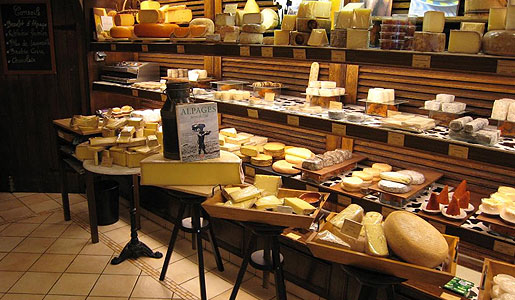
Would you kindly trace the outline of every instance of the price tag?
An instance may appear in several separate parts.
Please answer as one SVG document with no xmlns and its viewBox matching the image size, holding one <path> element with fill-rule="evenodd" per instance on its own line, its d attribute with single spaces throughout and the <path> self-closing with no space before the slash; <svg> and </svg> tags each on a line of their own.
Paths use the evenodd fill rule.
<svg viewBox="0 0 515 300">
<path fill-rule="evenodd" d="M 343 103 L 336 101 L 330 101 L 329 104 L 329 109 L 342 109 L 343 107 Z"/>
<path fill-rule="evenodd" d="M 301 238 L 302 237 L 298 235 L 290 232 L 291 233 L 286 234 L 286 237 L 293 239 L 293 240 L 297 240 Z"/>
<path fill-rule="evenodd" d="M 161 94 L 161 99 L 163 102 L 167 100 L 167 95 L 165 94 Z"/>
<path fill-rule="evenodd" d="M 494 243 L 493 250 L 500 253 L 513 257 L 515 256 L 515 245 L 514 245 L 499 241 L 495 240 Z"/>
<path fill-rule="evenodd" d="M 441 233 L 445 234 L 446 230 L 446 226 L 445 225 L 438 222 L 431 221 L 427 221 L 432 225 Z"/>
<path fill-rule="evenodd" d="M 420 55 L 414 54 L 412 58 L 412 66 L 418 68 L 430 68 L 431 66 L 431 56 L 429 55 Z"/>
<path fill-rule="evenodd" d="M 264 98 L 265 101 L 269 102 L 273 102 L 275 98 L 275 93 L 271 92 L 266 92 Z"/>
<path fill-rule="evenodd" d="M 299 117 L 297 116 L 287 115 L 287 124 L 291 126 L 299 126 Z"/>
<path fill-rule="evenodd" d="M 131 93 L 132 91 L 132 96 L 137 97 L 139 96 L 139 91 L 136 89 L 132 89 Z"/>
<path fill-rule="evenodd" d="M 338 203 L 339 204 L 346 207 L 347 206 L 349 206 L 352 202 L 351 198 L 343 195 L 339 195 L 337 196 L 338 200 L 337 199 Z"/>
<path fill-rule="evenodd" d="M 273 47 L 262 47 L 261 50 L 262 56 L 265 57 L 273 57 Z"/>
<path fill-rule="evenodd" d="M 250 47 L 248 46 L 241 46 L 240 49 L 240 56 L 250 56 Z"/>
<path fill-rule="evenodd" d="M 332 133 L 339 136 L 346 136 L 346 125 L 342 124 L 334 123 L 332 123 Z"/>
<path fill-rule="evenodd" d="M 101 26 L 103 31 L 110 31 L 110 29 L 114 26 L 113 21 L 113 17 L 109 16 L 101 16 Z"/>
<path fill-rule="evenodd" d="M 224 13 L 229 13 L 236 14 L 238 5 L 237 3 L 235 4 L 226 4 L 224 9 Z"/>
<path fill-rule="evenodd" d="M 453 144 L 449 144 L 448 153 L 449 156 L 451 156 L 464 159 L 468 159 L 468 156 L 469 148 L 465 146 L 461 146 Z"/>
<path fill-rule="evenodd" d="M 245 174 L 252 177 L 255 176 L 255 169 L 249 166 L 245 166 L 244 171 Z"/>
<path fill-rule="evenodd" d="M 497 65 L 497 74 L 515 76 L 515 60 L 498 60 Z"/>
<path fill-rule="evenodd" d="M 306 185 L 306 190 L 311 191 L 317 192 L 319 191 L 318 187 L 313 186 L 309 185 Z"/>
<path fill-rule="evenodd" d="M 296 59 L 306 59 L 306 49 L 293 49 L 293 58 Z"/>
<path fill-rule="evenodd" d="M 404 145 L 405 135 L 400 133 L 390 132 L 388 132 L 388 138 L 387 143 L 394 146 L 404 147 Z"/>
<path fill-rule="evenodd" d="M 341 228 L 341 233 L 348 236 L 353 238 L 356 239 L 359 237 L 361 230 L 363 226 L 362 224 L 352 220 L 348 219 L 344 219 L 344 222 Z"/>
<path fill-rule="evenodd" d="M 331 50 L 331 61 L 336 62 L 345 62 L 346 60 L 346 52 L 342 50 Z"/>
<path fill-rule="evenodd" d="M 396 210 L 385 206 L 383 206 L 381 210 L 381 214 L 386 218 L 389 214 L 395 211 Z"/>
<path fill-rule="evenodd" d="M 186 53 L 185 52 L 185 48 L 184 45 L 177 45 L 177 53 L 182 54 Z"/>
<path fill-rule="evenodd" d="M 247 109 L 248 117 L 257 119 L 259 118 L 258 111 L 259 110 L 251 109 Z"/>
<path fill-rule="evenodd" d="M 148 52 L 148 45 L 142 45 L 142 52 Z"/>
<path fill-rule="evenodd" d="M 112 51 L 116 51 L 116 44 L 112 43 L 114 44 L 110 44 L 110 50 Z"/>
<path fill-rule="evenodd" d="M 459 300 L 462 298 L 460 297 L 449 294 L 445 292 L 441 292 L 443 293 L 441 294 L 440 298 L 448 300 Z"/>
</svg>

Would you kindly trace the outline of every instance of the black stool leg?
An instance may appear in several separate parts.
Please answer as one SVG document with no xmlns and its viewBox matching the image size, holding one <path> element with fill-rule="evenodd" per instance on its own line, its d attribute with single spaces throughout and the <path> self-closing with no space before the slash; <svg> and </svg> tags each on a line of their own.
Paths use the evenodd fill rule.
<svg viewBox="0 0 515 300">
<path fill-rule="evenodd" d="M 208 237 L 209 239 L 214 253 L 217 266 L 217 269 L 222 272 L 224 271 L 223 261 L 222 260 L 219 250 L 216 240 L 214 236 L 214 233 L 211 221 L 209 217 L 206 217 L 206 213 L 204 216 L 208 221 L 209 222 L 208 227 L 209 225 L 208 232 Z"/>
<path fill-rule="evenodd" d="M 271 257 L 271 246 L 270 248 L 271 237 L 265 237 L 264 240 L 263 258 L 266 265 L 269 266 L 273 266 L 273 261 Z M 270 271 L 266 270 L 263 271 L 262 282 L 262 287 L 264 288 L 268 288 Z"/>
<path fill-rule="evenodd" d="M 169 263 L 174 247 L 178 234 L 179 229 L 182 225 L 181 223 L 185 210 L 186 206 L 185 204 L 181 202 L 178 215 L 175 223 L 174 226 L 169 244 L 165 258 L 162 270 L 160 276 L 160 278 L 161 282 L 165 278 Z"/>
<path fill-rule="evenodd" d="M 395 286 L 391 285 L 387 287 L 386 286 L 387 300 L 395 300 L 395 294 L 394 287 Z"/>
<path fill-rule="evenodd" d="M 199 277 L 201 297 L 202 300 L 207 300 L 206 289 L 205 277 L 204 270 L 204 265 L 203 252 L 201 232 L 200 213 L 200 205 L 193 205 L 193 210 L 192 223 L 196 238 L 197 246 L 198 265 L 199 271 Z"/>
<path fill-rule="evenodd" d="M 255 243 L 255 236 L 251 235 L 250 239 L 249 239 L 244 257 L 236 280 L 230 297 L 230 300 L 235 300 L 241 284 L 243 280 L 248 264 L 250 260 L 251 256 Z"/>
<path fill-rule="evenodd" d="M 276 286 L 276 296 L 278 300 L 285 300 L 287 299 L 282 267 L 280 259 L 280 253 L 279 242 L 277 236 L 272 236 L 272 257 L 274 270 L 274 274 Z"/>
</svg>

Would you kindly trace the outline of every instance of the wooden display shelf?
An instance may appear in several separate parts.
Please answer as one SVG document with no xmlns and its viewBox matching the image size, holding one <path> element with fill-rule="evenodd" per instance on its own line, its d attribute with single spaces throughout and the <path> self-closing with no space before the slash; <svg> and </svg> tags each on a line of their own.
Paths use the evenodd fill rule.
<svg viewBox="0 0 515 300">
<path fill-rule="evenodd" d="M 491 230 L 496 232 L 510 236 L 515 236 L 515 226 L 506 222 L 502 220 L 500 216 L 490 216 L 483 213 L 482 213 L 478 215 L 477 219 L 485 223 L 489 224 Z"/>
<path fill-rule="evenodd" d="M 479 291 L 478 300 L 490 300 L 493 298 L 491 294 L 492 288 L 494 286 L 493 277 L 499 274 L 505 274 L 515 276 L 515 265 L 507 263 L 486 258 L 483 264 L 481 283 L 479 287 Z"/>
<path fill-rule="evenodd" d="M 61 128 L 79 135 L 84 136 L 94 135 L 99 134 L 101 133 L 101 129 L 100 127 L 96 129 L 86 130 L 77 129 L 70 126 L 70 124 L 71 118 L 67 118 L 65 119 L 61 119 L 53 120 L 53 124 L 56 125 Z"/>
<path fill-rule="evenodd" d="M 332 165 L 333 166 L 326 167 L 319 170 L 310 170 L 300 167 L 296 166 L 292 167 L 302 171 L 302 178 L 308 180 L 312 180 L 317 183 L 321 183 L 321 182 L 325 181 L 331 177 L 356 168 L 357 164 L 358 163 L 366 159 L 366 157 L 362 155 L 357 154 L 353 154 L 351 158 L 341 163 Z"/>
<path fill-rule="evenodd" d="M 367 49 L 353 49 L 326 47 L 282 46 L 197 43 L 191 43 L 177 44 L 169 42 L 111 42 L 90 42 L 90 51 L 144 52 L 171 54 L 181 54 L 230 57 L 266 57 L 314 61 L 327 61 L 337 63 L 382 65 L 388 66 L 418 68 L 439 70 L 493 73 L 515 76 L 515 71 L 506 67 L 504 63 L 515 64 L 515 57 L 496 56 L 480 54 L 465 54 L 405 51 L 389 50 L 383 50 L 375 48 Z M 264 48 L 272 48 L 272 52 L 261 50 Z"/>
</svg>

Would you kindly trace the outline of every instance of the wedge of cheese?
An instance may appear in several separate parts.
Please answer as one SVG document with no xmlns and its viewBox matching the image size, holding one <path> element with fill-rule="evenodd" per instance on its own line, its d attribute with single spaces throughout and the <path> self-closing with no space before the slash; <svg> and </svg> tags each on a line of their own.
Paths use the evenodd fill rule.
<svg viewBox="0 0 515 300">
<path fill-rule="evenodd" d="M 369 8 L 359 8 L 354 10 L 352 25 L 353 28 L 368 29 L 370 25 L 371 9 Z"/>
<path fill-rule="evenodd" d="M 386 237 L 383 228 L 382 224 L 364 224 L 367 244 L 365 251 L 366 253 L 373 256 L 386 257 L 389 255 L 388 247 Z"/>
<path fill-rule="evenodd" d="M 191 21 L 193 17 L 191 9 L 176 9 L 172 10 L 169 10 L 164 13 L 164 22 L 167 23 L 185 24 L 190 22 Z"/>
<path fill-rule="evenodd" d="M 257 199 L 258 198 L 254 198 L 252 199 L 236 203 L 232 201 L 226 201 L 224 204 L 224 206 L 234 207 L 236 208 L 249 209 L 256 203 Z"/>
<path fill-rule="evenodd" d="M 476 31 L 451 30 L 450 33 L 450 37 L 449 42 L 448 51 L 454 53 L 463 53 L 476 54 L 480 52 L 481 46 L 481 35 Z"/>
<path fill-rule="evenodd" d="M 279 205 L 283 205 L 284 201 L 283 200 L 278 198 L 274 195 L 270 195 L 268 196 L 262 197 L 258 199 L 255 203 L 256 208 L 259 210 L 273 209 L 274 211 Z"/>
<path fill-rule="evenodd" d="M 361 223 L 363 219 L 364 213 L 364 211 L 362 207 L 356 204 L 350 204 L 348 207 L 343 210 L 330 220 L 330 223 L 334 226 L 340 229 L 343 225 L 345 219 L 348 219 Z"/>
<path fill-rule="evenodd" d="M 277 196 L 279 188 L 280 188 L 282 184 L 282 180 L 280 176 L 265 175 L 257 174 L 256 176 L 255 174 L 254 186 L 258 188 L 263 196 L 275 195 Z"/>
<path fill-rule="evenodd" d="M 261 16 L 262 21 L 261 23 L 265 29 L 266 30 L 268 30 L 276 28 L 279 22 L 279 18 L 278 14 L 272 9 L 270 8 L 266 8 L 261 11 Z"/>
<path fill-rule="evenodd" d="M 287 197 L 285 198 L 284 199 L 284 205 L 292 207 L 293 211 L 298 215 L 308 215 L 312 213 L 316 210 L 316 208 L 307 202 L 299 198 L 293 197 Z"/>
<path fill-rule="evenodd" d="M 313 29 L 311 33 L 307 44 L 310 46 L 317 46 L 319 47 L 328 46 L 329 43 L 326 31 L 325 29 Z"/>
<path fill-rule="evenodd" d="M 294 156 L 299 157 L 303 159 L 306 159 L 312 157 L 314 154 L 309 149 L 300 147 L 292 147 L 285 150 L 285 154 Z"/>
<path fill-rule="evenodd" d="M 259 198 L 261 196 L 261 192 L 254 186 L 249 186 L 247 187 L 246 187 L 231 193 L 229 195 L 231 199 L 234 203 L 238 203 L 241 202 L 255 198 Z"/>
</svg>

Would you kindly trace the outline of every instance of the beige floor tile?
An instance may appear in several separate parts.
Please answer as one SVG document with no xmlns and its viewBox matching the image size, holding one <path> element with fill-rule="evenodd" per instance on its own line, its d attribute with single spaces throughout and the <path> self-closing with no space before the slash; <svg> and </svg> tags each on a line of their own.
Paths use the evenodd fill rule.
<svg viewBox="0 0 515 300">
<path fill-rule="evenodd" d="M 26 206 L 19 200 L 15 198 L 13 198 L 8 200 L 2 201 L 0 203 L 0 211 L 5 211 L 17 208 L 24 207 Z"/>
<path fill-rule="evenodd" d="M 11 251 L 13 252 L 36 253 L 43 253 L 55 242 L 56 238 L 44 238 L 28 237 L 19 244 L 16 248 Z"/>
<path fill-rule="evenodd" d="M 113 250 L 106 245 L 100 241 L 97 243 L 91 243 L 91 239 L 90 241 L 89 239 L 87 243 L 81 251 L 80 254 L 93 255 L 101 255 L 112 256 L 114 252 Z"/>
<path fill-rule="evenodd" d="M 16 208 L 3 211 L 0 211 L 0 217 L 8 221 L 15 220 L 19 220 L 24 218 L 25 217 L 32 216 L 35 214 L 30 209 L 25 206 L 17 208 Z"/>
<path fill-rule="evenodd" d="M 224 280 L 212 273 L 205 273 L 206 286 L 206 290 L 207 296 L 210 299 L 217 296 L 226 291 L 232 289 L 233 284 L 228 282 Z M 198 297 L 200 297 L 200 284 L 198 278 L 193 279 L 181 284 L 181 287 L 185 288 Z"/>
<path fill-rule="evenodd" d="M 218 271 L 216 268 L 211 271 L 213 273 L 229 282 L 235 283 L 240 267 L 228 262 L 224 264 L 224 271 L 222 272 Z M 243 281 L 246 281 L 255 276 L 255 275 L 247 271 L 244 276 Z"/>
<path fill-rule="evenodd" d="M 76 239 L 62 238 L 58 238 L 46 252 L 46 253 L 61 254 L 78 254 L 82 249 L 88 241 L 87 239 Z"/>
<path fill-rule="evenodd" d="M 91 234 L 87 231 L 81 227 L 75 224 L 72 224 L 65 230 L 61 236 L 61 237 L 70 238 L 86 238 L 86 239 L 90 238 Z"/>
<path fill-rule="evenodd" d="M 91 296 L 86 299 L 87 300 L 126 300 L 129 298 L 125 297 L 101 297 L 95 296 Z"/>
<path fill-rule="evenodd" d="M 72 220 L 66 221 L 64 219 L 64 215 L 62 211 L 57 211 L 52 213 L 51 213 L 49 217 L 43 222 L 46 224 L 60 224 L 62 225 L 67 224 L 71 224 L 72 222 Z"/>
<path fill-rule="evenodd" d="M 88 212 L 89 211 L 87 202 L 81 202 L 79 203 L 71 204 L 70 206 L 70 210 L 74 213 L 84 212 Z"/>
<path fill-rule="evenodd" d="M 10 199 L 17 198 L 11 193 L 1 192 L 0 195 L 0 201 L 8 200 Z"/>
<path fill-rule="evenodd" d="M 174 248 L 174 253 L 175 251 L 177 252 L 183 256 L 186 257 L 190 256 L 196 253 L 196 250 L 192 249 L 192 242 L 186 239 L 182 238 L 176 241 Z M 168 244 L 169 243 L 165 244 L 168 245 Z"/>
<path fill-rule="evenodd" d="M 53 224 L 42 224 L 32 232 L 30 236 L 33 237 L 58 237 L 66 230 L 69 225 Z"/>
<path fill-rule="evenodd" d="M 43 193 L 38 193 L 36 194 L 35 194 L 19 198 L 24 204 L 30 207 L 32 205 L 44 202 L 49 200 L 53 200 L 49 196 Z"/>
<path fill-rule="evenodd" d="M 29 192 L 16 192 L 12 194 L 18 198 L 20 198 L 28 196 L 34 195 L 37 193 Z"/>
<path fill-rule="evenodd" d="M 42 212 L 54 210 L 62 206 L 60 206 L 60 205 L 53 200 L 51 200 L 53 199 L 42 202 L 36 204 L 28 205 L 30 209 L 36 213 L 40 213 Z"/>
<path fill-rule="evenodd" d="M 215 257 L 211 252 L 207 252 L 204 248 L 203 252 L 204 266 L 205 269 L 209 271 L 214 269 L 217 268 Z M 188 257 L 189 260 L 197 264 L 198 264 L 198 256 L 195 252 L 195 254 Z M 222 259 L 222 263 L 226 263 L 228 261 L 226 261 Z"/>
<path fill-rule="evenodd" d="M 64 273 L 50 291 L 49 294 L 72 295 L 88 295 L 95 284 L 99 276 L 98 274 L 84 274 Z"/>
<path fill-rule="evenodd" d="M 130 297 L 138 297 L 161 298 L 172 298 L 173 292 L 169 290 L 166 286 L 162 285 L 159 281 L 149 276 L 140 276 L 132 293 Z"/>
<path fill-rule="evenodd" d="M 153 268 L 157 270 L 161 269 L 164 263 L 164 256 L 166 255 L 167 247 L 168 246 L 164 247 L 163 245 L 163 247 L 155 249 L 154 251 L 158 251 L 162 253 L 163 257 L 159 259 L 145 257 L 141 257 L 137 259 L 142 260 Z M 170 260 L 170 264 L 178 261 L 185 258 L 185 257 L 180 254 L 177 252 L 173 252 Z"/>
<path fill-rule="evenodd" d="M 27 236 L 40 225 L 36 224 L 16 223 L 11 223 L 9 226 L 0 232 L 0 236 L 18 236 L 23 237 Z"/>
<path fill-rule="evenodd" d="M 140 235 L 139 238 L 139 240 L 145 244 L 150 248 L 154 250 L 158 248 L 164 247 L 165 245 L 161 242 L 157 240 L 151 236 L 145 235 Z"/>
<path fill-rule="evenodd" d="M 319 300 L 319 296 L 299 286 L 287 281 L 285 281 L 285 283 L 287 291 L 296 296 L 299 298 L 309 300 Z"/>
<path fill-rule="evenodd" d="M 270 284 L 269 284 L 267 289 L 263 288 L 262 286 L 262 282 L 261 278 L 256 277 L 252 277 L 252 278 L 248 280 L 243 282 L 241 286 L 246 292 L 260 299 L 270 299 L 274 297 L 275 297 L 275 289 L 274 285 Z"/>
<path fill-rule="evenodd" d="M 141 222 L 140 220 L 141 227 L 140 232 L 142 232 L 144 234 L 148 234 L 162 229 L 163 227 L 148 219 L 143 217 L 141 217 Z"/>
<path fill-rule="evenodd" d="M 51 214 L 52 213 L 43 213 L 33 217 L 27 218 L 17 221 L 17 223 L 27 223 L 40 224 L 44 222 Z"/>
<path fill-rule="evenodd" d="M 169 265 L 166 276 L 175 282 L 179 284 L 183 283 L 189 280 L 198 276 L 198 266 L 194 263 L 186 259 L 183 259 Z"/>
<path fill-rule="evenodd" d="M 141 271 L 139 268 L 129 261 L 126 261 L 116 265 L 114 265 L 109 262 L 102 273 L 104 274 L 121 275 L 140 275 Z M 109 258 L 110 260 L 117 256 L 113 256 Z"/>
<path fill-rule="evenodd" d="M 39 272 L 64 272 L 75 258 L 75 255 L 48 254 L 43 254 L 31 267 L 28 271 Z"/>
<path fill-rule="evenodd" d="M 108 296 L 125 297 L 129 297 L 139 276 L 127 275 L 101 275 L 90 294 L 90 296 Z"/>
<path fill-rule="evenodd" d="M 19 278 L 21 278 L 24 273 L 22 272 L 2 271 L 0 271 L 0 292 L 6 292 L 17 282 Z"/>
<path fill-rule="evenodd" d="M 131 237 L 130 234 L 130 226 L 126 226 L 119 228 L 105 233 L 105 235 L 116 243 L 119 244 L 123 245 L 128 241 L 129 241 Z"/>
<path fill-rule="evenodd" d="M 45 294 L 49 291 L 62 274 L 58 273 L 54 273 L 32 272 L 26 272 L 8 292 L 15 293 Z"/>
<path fill-rule="evenodd" d="M 10 253 L 4 257 L 0 263 L 0 270 L 5 271 L 25 271 L 29 269 L 32 265 L 42 254 L 20 253 Z"/>
<path fill-rule="evenodd" d="M 241 289 L 238 292 L 236 299 L 237 300 L 259 300 L 261 299 L 257 298 Z M 214 300 L 227 300 L 229 299 L 232 292 L 232 288 L 223 293 L 211 299 Z"/>
<path fill-rule="evenodd" d="M 43 297 L 43 300 L 85 300 L 86 298 L 86 296 L 82 296 L 58 295 L 46 295 L 44 299 Z"/>
<path fill-rule="evenodd" d="M 124 220 L 120 220 L 115 223 L 110 225 L 100 226 L 99 227 L 99 232 L 105 233 L 106 232 L 112 231 L 119 228 L 123 227 L 130 226 L 130 223 L 129 223 Z"/>
<path fill-rule="evenodd" d="M 8 252 L 15 248 L 24 238 L 22 237 L 0 237 L 0 251 L 4 252 Z"/>
<path fill-rule="evenodd" d="M 80 255 L 79 255 L 78 255 L 66 270 L 67 273 L 91 273 L 100 274 L 104 269 L 110 260 L 109 256 Z"/>
<path fill-rule="evenodd" d="M 21 293 L 19 294 L 7 293 L 9 294 L 5 294 L 3 298 L 2 296 L 2 300 L 39 300 L 44 299 L 45 295 L 43 294 L 37 295 L 25 294 Z"/>
</svg>

